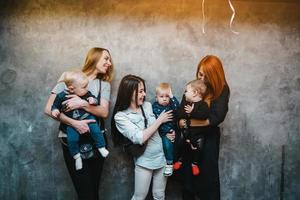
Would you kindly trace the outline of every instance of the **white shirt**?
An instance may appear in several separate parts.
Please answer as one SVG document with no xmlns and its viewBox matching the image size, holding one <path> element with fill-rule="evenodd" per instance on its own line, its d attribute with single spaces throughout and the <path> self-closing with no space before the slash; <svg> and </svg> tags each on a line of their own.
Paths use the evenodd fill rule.
<svg viewBox="0 0 300 200">
<path fill-rule="evenodd" d="M 116 126 L 119 132 L 136 144 L 142 144 L 143 140 L 143 131 L 145 127 L 144 118 L 141 112 L 135 112 L 128 108 L 127 110 L 121 111 L 116 114 L 114 118 L 115 120 Z M 149 169 L 157 169 L 162 167 L 166 165 L 165 157 L 163 151 L 162 140 L 157 130 L 148 140 L 146 149 L 144 153 L 139 157 L 135 160 L 135 164 Z M 156 119 L 154 113 L 153 115 L 152 106 L 150 102 L 144 102 L 143 107 L 146 117 L 148 121 L 148 125 L 153 124 Z"/>
</svg>

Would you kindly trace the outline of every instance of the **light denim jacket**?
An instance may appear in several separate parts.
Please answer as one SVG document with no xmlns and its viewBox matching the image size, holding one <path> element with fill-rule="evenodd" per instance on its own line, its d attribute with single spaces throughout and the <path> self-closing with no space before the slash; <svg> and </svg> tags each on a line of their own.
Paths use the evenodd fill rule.
<svg viewBox="0 0 300 200">
<path fill-rule="evenodd" d="M 135 112 L 128 108 L 127 110 L 121 111 L 117 113 L 114 118 L 116 123 L 116 127 L 120 132 L 122 134 L 129 139 L 134 143 L 138 144 L 142 144 L 143 138 L 143 131 L 145 127 L 144 118 L 141 112 Z M 149 169 L 157 169 L 163 167 L 166 163 L 165 157 L 163 151 L 162 142 L 161 138 L 157 130 L 148 140 L 146 149 L 142 156 L 141 156 L 135 160 L 135 164 Z M 148 126 L 152 125 L 156 119 L 154 113 L 153 115 L 152 107 L 151 103 L 146 102 L 142 105 L 145 112 L 145 115 L 148 121 Z"/>
</svg>

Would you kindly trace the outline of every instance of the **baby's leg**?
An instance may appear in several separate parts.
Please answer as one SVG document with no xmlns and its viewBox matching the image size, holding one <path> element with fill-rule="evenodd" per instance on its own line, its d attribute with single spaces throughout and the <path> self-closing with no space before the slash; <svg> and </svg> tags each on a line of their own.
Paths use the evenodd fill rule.
<svg viewBox="0 0 300 200">
<path fill-rule="evenodd" d="M 109 153 L 109 152 L 105 147 L 105 140 L 103 134 L 100 129 L 100 128 L 97 123 L 89 123 L 90 133 L 95 142 L 96 147 L 97 147 L 100 153 L 103 157 L 107 157 Z"/>
<path fill-rule="evenodd" d="M 69 126 L 67 128 L 67 134 L 68 148 L 71 154 L 75 160 L 75 169 L 78 170 L 82 169 L 82 160 L 79 151 L 79 134 L 73 127 Z"/>
<path fill-rule="evenodd" d="M 67 128 L 67 135 L 68 147 L 71 155 L 73 156 L 79 153 L 79 134 L 73 127 L 69 126 Z"/>
<path fill-rule="evenodd" d="M 167 165 L 165 167 L 164 175 L 167 176 L 171 176 L 173 172 L 173 167 L 174 153 L 173 148 L 174 150 L 173 144 L 170 140 L 170 139 L 165 136 L 163 136 L 162 139 L 163 148 L 167 163 Z"/>
<path fill-rule="evenodd" d="M 163 148 L 167 163 L 168 164 L 173 164 L 174 156 L 174 146 L 172 142 L 171 143 L 170 139 L 165 136 L 163 136 L 162 139 Z"/>
</svg>

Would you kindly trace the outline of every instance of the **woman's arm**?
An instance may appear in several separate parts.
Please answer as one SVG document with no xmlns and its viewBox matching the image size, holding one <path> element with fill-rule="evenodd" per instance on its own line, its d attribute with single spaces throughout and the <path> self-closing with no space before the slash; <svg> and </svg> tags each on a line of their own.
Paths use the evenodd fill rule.
<svg viewBox="0 0 300 200">
<path fill-rule="evenodd" d="M 114 117 L 115 123 L 118 130 L 123 135 L 134 143 L 138 144 L 142 144 L 146 142 L 157 130 L 160 125 L 165 122 L 173 120 L 172 119 L 172 112 L 171 110 L 167 112 L 162 112 L 158 118 L 156 119 L 152 125 L 145 129 L 140 128 L 135 124 L 131 120 L 126 113 L 122 112 L 117 113 Z"/>
<path fill-rule="evenodd" d="M 80 120 L 75 120 L 66 116 L 65 114 L 61 113 L 58 118 L 53 117 L 51 113 L 51 108 L 54 101 L 56 97 L 56 95 L 55 93 L 51 93 L 46 104 L 44 111 L 45 114 L 53 118 L 54 119 L 59 121 L 65 124 L 69 125 L 73 127 L 81 134 L 88 132 L 89 132 L 89 130 L 88 123 L 95 122 L 94 120 L 84 120 L 78 121 Z"/>
<path fill-rule="evenodd" d="M 101 99 L 101 104 L 99 105 L 92 105 L 87 102 L 88 101 L 83 100 L 75 95 L 68 95 L 72 98 L 68 100 L 63 103 L 69 106 L 66 107 L 69 108 L 65 111 L 68 111 L 80 108 L 84 109 L 87 113 L 88 112 L 97 117 L 106 118 L 108 117 L 109 113 L 109 103 L 106 99 L 102 98 Z"/>
<path fill-rule="evenodd" d="M 56 94 L 52 93 L 51 93 L 49 97 L 45 107 L 44 109 L 44 113 L 49 116 L 56 120 L 58 120 L 58 119 L 52 116 L 51 112 L 51 108 L 53 104 L 56 97 Z"/>
<path fill-rule="evenodd" d="M 208 120 L 209 120 L 209 125 L 216 126 L 217 126 L 224 121 L 225 118 L 228 111 L 228 105 L 229 101 L 230 91 L 228 86 L 224 86 L 224 88 L 220 96 L 212 102 L 210 109 Z"/>
<path fill-rule="evenodd" d="M 172 121 L 173 117 L 172 112 L 172 110 L 165 112 L 164 110 L 154 122 L 152 125 L 147 128 L 143 130 L 143 143 L 147 141 L 157 130 L 161 124 L 166 123 L 164 122 Z"/>
<path fill-rule="evenodd" d="M 99 105 L 92 105 L 90 104 L 86 101 L 75 95 L 67 95 L 68 98 L 70 98 L 62 103 L 66 105 L 66 112 L 76 109 L 80 109 L 79 108 L 83 109 L 88 112 L 97 117 L 106 118 L 108 117 L 109 111 L 109 103 L 106 99 L 102 98 L 101 99 L 101 104 Z"/>
<path fill-rule="evenodd" d="M 62 103 L 65 104 L 66 104 L 68 109 L 65 111 L 68 111 L 76 109 L 81 108 L 97 117 L 102 118 L 107 118 L 109 114 L 109 102 L 111 90 L 111 86 L 110 83 L 103 81 L 102 80 L 100 85 L 99 83 L 101 90 L 99 94 L 101 98 L 100 99 L 100 105 L 92 105 L 90 104 L 86 101 L 75 95 L 68 95 L 69 99 L 66 101 Z"/>
</svg>

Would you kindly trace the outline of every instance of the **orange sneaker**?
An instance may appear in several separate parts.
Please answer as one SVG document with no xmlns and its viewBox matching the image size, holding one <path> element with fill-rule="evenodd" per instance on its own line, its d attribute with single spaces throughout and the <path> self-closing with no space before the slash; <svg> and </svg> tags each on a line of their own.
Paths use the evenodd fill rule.
<svg viewBox="0 0 300 200">
<path fill-rule="evenodd" d="M 173 166 L 174 171 L 175 170 L 179 170 L 181 168 L 182 164 L 182 162 L 180 161 L 178 161 L 174 163 Z"/>
<path fill-rule="evenodd" d="M 200 174 L 200 170 L 198 166 L 194 164 L 192 164 L 192 173 L 195 177 L 196 176 Z"/>
</svg>

